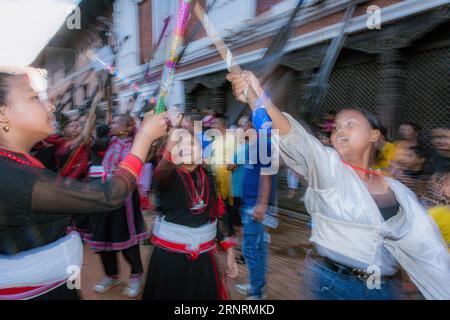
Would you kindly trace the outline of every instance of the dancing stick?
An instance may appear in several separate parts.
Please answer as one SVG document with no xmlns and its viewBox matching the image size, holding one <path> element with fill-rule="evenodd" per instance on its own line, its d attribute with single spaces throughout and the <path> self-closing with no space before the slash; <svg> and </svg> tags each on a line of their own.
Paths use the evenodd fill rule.
<svg viewBox="0 0 450 320">
<path fill-rule="evenodd" d="M 271 131 L 272 121 L 269 115 L 265 109 L 265 107 L 270 106 L 271 102 L 264 92 L 260 97 L 250 82 L 250 85 L 243 91 L 242 96 L 249 105 L 253 112 L 253 127 L 258 130 L 267 130 Z M 207 33 L 212 39 L 223 60 L 225 61 L 228 71 L 235 73 L 242 73 L 242 70 L 237 63 L 230 50 L 222 39 L 214 26 L 208 16 L 198 2 L 196 2 L 194 9 L 195 14 L 202 23 Z"/>
<path fill-rule="evenodd" d="M 220 36 L 218 32 L 207 14 L 197 0 L 194 7 L 194 11 L 197 17 L 204 27 L 208 36 L 212 39 L 218 51 L 222 58 L 226 63 L 228 71 L 235 73 L 243 72 L 240 67 L 235 60 L 231 52 L 225 43 Z"/>
<path fill-rule="evenodd" d="M 167 100 L 169 91 L 174 78 L 175 70 L 177 63 L 177 59 L 179 47 L 183 40 L 185 35 L 190 15 L 191 4 L 192 0 L 180 0 L 180 4 L 179 8 L 176 28 L 174 38 L 172 43 L 171 50 L 169 58 L 164 67 L 161 82 L 161 88 L 160 93 L 155 111 L 156 114 L 164 112 L 166 108 Z"/>
<path fill-rule="evenodd" d="M 186 38 L 185 43 L 181 51 L 178 55 L 175 60 L 177 64 L 180 62 L 189 45 L 193 41 L 200 30 L 200 28 L 202 25 L 200 21 L 197 21 L 194 28 L 190 33 L 188 37 Z M 152 104 L 156 104 L 156 99 L 154 102 L 155 97 L 160 89 L 160 83 L 147 100 Z M 213 8 L 215 4 L 218 0 L 213 0 L 208 6 L 206 10 L 208 12 Z M 151 64 L 149 60 L 148 65 Z M 147 73 L 149 71 L 146 71 L 146 75 Z"/>
<path fill-rule="evenodd" d="M 97 61 L 104 67 L 102 68 L 112 76 L 120 81 L 121 81 L 125 82 L 128 86 L 132 88 L 136 91 L 138 89 L 138 85 L 136 82 L 132 81 L 123 75 L 118 68 L 111 64 L 109 64 L 104 61 L 94 52 L 90 49 L 84 54 L 92 61 Z"/>
<path fill-rule="evenodd" d="M 194 7 L 194 12 L 199 20 L 205 28 L 207 35 L 211 38 L 215 45 L 220 55 L 225 62 L 228 71 L 234 73 L 240 73 L 243 71 L 237 63 L 229 48 L 222 39 L 219 34 L 208 15 L 197 1 Z M 248 89 L 243 94 L 248 103 L 250 98 L 252 102 L 257 100 L 258 97 L 253 87 L 250 85 Z M 251 92 L 251 95 L 247 94 Z"/>
<path fill-rule="evenodd" d="M 88 115 L 88 119 L 90 119 L 94 118 L 96 109 L 99 101 L 100 101 L 100 86 L 98 86 L 94 98 L 90 107 Z"/>
</svg>

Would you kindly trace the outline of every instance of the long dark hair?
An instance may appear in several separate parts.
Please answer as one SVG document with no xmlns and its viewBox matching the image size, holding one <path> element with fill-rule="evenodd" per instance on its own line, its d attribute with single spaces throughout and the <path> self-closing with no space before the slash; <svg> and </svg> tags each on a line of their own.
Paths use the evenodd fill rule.
<svg viewBox="0 0 450 320">
<path fill-rule="evenodd" d="M 0 72 L 0 106 L 6 105 L 7 103 L 7 97 L 9 93 L 10 84 L 9 81 L 13 78 L 17 77 L 17 75 L 10 74 L 8 73 Z"/>
<path fill-rule="evenodd" d="M 362 114 L 363 116 L 368 122 L 370 126 L 373 130 L 378 130 L 380 133 L 380 137 L 384 139 L 385 141 L 387 138 L 387 129 L 375 115 L 369 111 L 361 108 L 353 108 L 351 109 L 346 109 L 339 111 L 341 112 L 347 110 L 356 111 Z M 380 156 L 380 151 L 378 150 L 377 149 L 376 145 L 373 145 L 371 158 L 371 162 L 375 161 L 376 158 L 377 160 Z"/>
<path fill-rule="evenodd" d="M 339 111 L 339 113 L 345 111 L 356 111 L 362 114 L 363 116 L 368 122 L 371 128 L 375 130 L 378 130 L 383 137 L 386 138 L 387 133 L 387 129 L 375 115 L 369 111 L 361 108 L 349 108 Z"/>
<path fill-rule="evenodd" d="M 366 119 L 369 123 L 372 129 L 380 131 L 380 135 L 381 133 L 386 139 L 387 130 L 386 128 L 381 122 L 374 114 L 367 110 L 358 108 L 353 110 L 360 112 Z"/>
</svg>

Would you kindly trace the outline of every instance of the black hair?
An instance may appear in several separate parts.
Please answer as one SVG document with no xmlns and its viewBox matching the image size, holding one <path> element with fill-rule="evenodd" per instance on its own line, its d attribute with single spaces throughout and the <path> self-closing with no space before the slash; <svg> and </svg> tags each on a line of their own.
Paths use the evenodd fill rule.
<svg viewBox="0 0 450 320">
<path fill-rule="evenodd" d="M 413 146 L 409 147 L 409 150 L 413 151 L 415 155 L 419 158 L 423 158 L 426 159 L 428 155 L 427 150 L 424 148 L 420 146 Z"/>
<path fill-rule="evenodd" d="M 388 140 L 387 135 L 388 134 L 387 129 L 384 125 L 381 125 L 380 132 L 385 140 Z"/>
<path fill-rule="evenodd" d="M 225 120 L 227 119 L 225 114 L 224 113 L 220 113 L 218 112 L 214 114 L 214 117 L 217 119 L 225 119 Z"/>
<path fill-rule="evenodd" d="M 372 129 L 377 130 L 379 130 L 381 134 L 385 135 L 387 131 L 385 127 L 383 126 L 381 122 L 374 114 L 367 110 L 363 109 L 355 109 L 355 110 L 360 112 L 366 119 L 369 123 Z"/>
<path fill-rule="evenodd" d="M 199 113 L 188 113 L 186 114 L 185 115 L 186 119 L 187 119 L 192 122 L 198 121 L 202 121 L 203 116 Z"/>
<path fill-rule="evenodd" d="M 109 125 L 106 123 L 102 123 L 96 126 L 96 133 L 97 137 L 105 137 L 109 135 Z"/>
<path fill-rule="evenodd" d="M 7 98 L 9 91 L 10 83 L 9 85 L 9 80 L 17 76 L 9 73 L 0 72 L 0 105 L 6 105 L 7 103 Z"/>
<path fill-rule="evenodd" d="M 380 132 L 380 135 L 383 135 L 385 139 L 387 134 L 387 129 L 382 124 L 378 117 L 374 115 L 374 114 L 367 110 L 359 108 L 354 108 L 356 109 L 347 109 L 341 110 L 341 112 L 347 110 L 360 112 L 368 122 L 371 128 Z"/>
<path fill-rule="evenodd" d="M 221 113 L 215 113 L 214 116 L 214 118 L 225 126 L 227 125 L 227 118 L 225 114 Z"/>
<path fill-rule="evenodd" d="M 320 126 L 316 125 L 311 125 L 310 128 L 315 137 L 324 136 L 330 138 L 330 133 L 323 130 Z"/>
<path fill-rule="evenodd" d="M 407 125 L 413 128 L 415 132 L 419 132 L 421 131 L 421 127 L 417 124 L 411 121 L 405 121 L 407 122 L 404 122 L 400 125 Z"/>
</svg>

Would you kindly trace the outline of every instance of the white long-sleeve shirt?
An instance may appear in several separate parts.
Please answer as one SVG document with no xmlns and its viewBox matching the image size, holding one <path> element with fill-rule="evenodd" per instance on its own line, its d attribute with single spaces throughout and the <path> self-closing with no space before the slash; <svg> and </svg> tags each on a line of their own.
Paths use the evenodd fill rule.
<svg viewBox="0 0 450 320">
<path fill-rule="evenodd" d="M 280 137 L 280 154 L 287 165 L 303 176 L 308 182 L 308 188 L 305 195 L 305 205 L 312 218 L 312 233 L 310 241 L 314 243 L 321 254 L 344 264 L 350 263 L 359 268 L 376 265 L 386 274 L 393 273 L 397 262 L 403 267 L 422 293 L 428 299 L 450 299 L 450 256 L 440 233 L 434 222 L 417 200 L 416 196 L 405 186 L 396 180 L 386 177 L 386 181 L 400 205 L 399 213 L 385 222 L 375 202 L 364 183 L 350 166 L 345 165 L 336 151 L 323 145 L 290 116 L 286 114 L 291 124 L 292 130 L 287 134 Z"/>
</svg>

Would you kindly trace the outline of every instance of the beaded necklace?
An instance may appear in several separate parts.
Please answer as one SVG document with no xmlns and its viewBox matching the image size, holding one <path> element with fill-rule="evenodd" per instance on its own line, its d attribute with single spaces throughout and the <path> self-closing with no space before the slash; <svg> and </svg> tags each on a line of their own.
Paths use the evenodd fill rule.
<svg viewBox="0 0 450 320">
<path fill-rule="evenodd" d="M 43 165 L 40 161 L 33 157 L 28 155 L 24 155 L 27 159 L 29 161 L 27 161 L 16 156 L 11 153 L 13 152 L 3 149 L 0 148 L 0 157 L 3 157 L 23 165 L 25 165 L 42 169 L 45 169 L 44 165 Z"/>
</svg>

